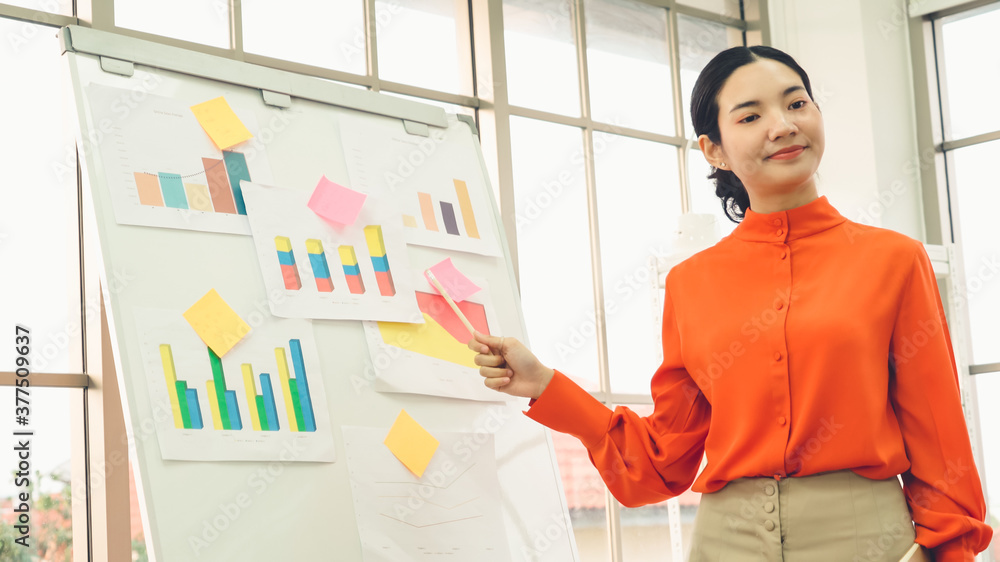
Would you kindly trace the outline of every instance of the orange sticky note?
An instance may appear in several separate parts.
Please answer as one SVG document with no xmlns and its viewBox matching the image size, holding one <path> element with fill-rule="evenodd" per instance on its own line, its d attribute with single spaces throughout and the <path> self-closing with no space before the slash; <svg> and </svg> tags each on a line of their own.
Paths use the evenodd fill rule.
<svg viewBox="0 0 1000 562">
<path fill-rule="evenodd" d="M 183 315 L 198 335 L 219 357 L 223 356 L 245 336 L 252 329 L 240 317 L 222 298 L 215 289 L 212 289 L 187 310 Z"/>
<path fill-rule="evenodd" d="M 435 438 L 414 420 L 405 410 L 401 411 L 383 442 L 396 457 L 414 474 L 419 478 L 424 472 L 439 445 L 439 441 Z"/>
<path fill-rule="evenodd" d="M 240 120 L 224 98 L 220 97 L 195 105 L 190 108 L 205 131 L 220 150 L 224 150 L 254 137 Z"/>
</svg>

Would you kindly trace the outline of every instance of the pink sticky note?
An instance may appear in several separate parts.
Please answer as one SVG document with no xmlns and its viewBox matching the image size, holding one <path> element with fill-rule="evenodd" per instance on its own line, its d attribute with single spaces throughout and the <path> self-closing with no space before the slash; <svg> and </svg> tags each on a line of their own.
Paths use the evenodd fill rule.
<svg viewBox="0 0 1000 562">
<path fill-rule="evenodd" d="M 450 257 L 429 268 L 429 269 L 447 292 L 450 297 L 456 302 L 460 302 L 464 300 L 482 289 L 475 284 L 458 270 L 451 261 Z"/>
<path fill-rule="evenodd" d="M 316 187 L 308 203 L 308 207 L 321 217 L 332 222 L 344 225 L 351 225 L 355 222 L 366 199 L 367 195 L 348 188 L 331 181 L 323 176 Z"/>
</svg>

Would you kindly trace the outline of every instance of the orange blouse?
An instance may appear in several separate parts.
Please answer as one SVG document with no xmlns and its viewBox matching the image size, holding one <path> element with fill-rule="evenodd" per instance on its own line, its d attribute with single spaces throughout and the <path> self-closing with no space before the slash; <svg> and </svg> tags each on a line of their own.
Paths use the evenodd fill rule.
<svg viewBox="0 0 1000 562">
<path fill-rule="evenodd" d="M 710 493 L 739 477 L 803 476 L 846 468 L 871 479 L 887 479 L 901 473 L 919 544 L 934 550 L 938 562 L 969 561 L 988 546 L 993 530 L 983 523 L 986 508 L 962 410 L 954 356 L 934 272 L 922 243 L 897 232 L 848 221 L 823 196 L 801 207 L 765 214 L 747 210 L 745 218 L 727 238 L 675 266 L 667 275 L 662 328 L 663 361 L 650 382 L 655 411 L 645 418 L 622 406 L 612 411 L 559 372 L 526 413 L 531 419 L 580 439 L 613 494 L 624 506 L 646 505 L 678 495 L 690 487 L 697 492 Z M 704 453 L 708 464 L 694 481 Z"/>
</svg>

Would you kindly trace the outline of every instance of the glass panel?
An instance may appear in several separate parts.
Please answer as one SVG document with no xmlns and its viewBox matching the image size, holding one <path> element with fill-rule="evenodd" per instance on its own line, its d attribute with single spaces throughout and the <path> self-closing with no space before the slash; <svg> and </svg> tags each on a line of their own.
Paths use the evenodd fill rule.
<svg viewBox="0 0 1000 562">
<path fill-rule="evenodd" d="M 651 256 L 669 253 L 681 211 L 677 163 L 677 148 L 667 145 L 610 134 L 596 134 L 594 149 L 598 199 L 600 240 L 611 384 L 613 392 L 650 393 L 649 381 L 660 362 L 661 346 L 657 287 L 650 264 Z"/>
<path fill-rule="evenodd" d="M 503 0 L 504 32 L 509 100 L 511 104 L 560 114 L 580 116 L 579 83 L 575 42 L 572 19 L 572 3 L 561 0 Z"/>
<path fill-rule="evenodd" d="M 472 95 L 471 44 L 468 3 L 449 0 L 376 0 L 376 14 L 384 14 L 384 21 L 377 21 L 378 68 L 381 79 L 447 92 Z"/>
<path fill-rule="evenodd" d="M 979 422 L 982 438 L 984 465 L 977 467 L 986 490 L 988 514 L 985 521 L 994 527 L 994 537 L 1000 530 L 1000 438 L 997 433 L 1000 423 L 1000 411 L 996 406 L 1000 401 L 1000 372 L 992 372 L 975 376 L 979 415 Z M 993 548 L 997 550 L 1000 546 L 994 539 Z"/>
<path fill-rule="evenodd" d="M 590 390 L 598 389 L 599 373 L 593 301 L 593 272 L 590 255 L 588 210 L 581 130 L 574 128 L 514 116 L 511 120 L 518 258 L 522 308 L 532 349 L 543 363 L 562 371 Z"/>
<path fill-rule="evenodd" d="M 75 142 L 69 131 L 67 116 L 56 109 L 65 106 L 59 45 L 54 28 L 32 25 L 38 35 L 22 47 L 18 55 L 4 60 L 5 81 L 10 84 L 28 84 L 32 86 L 0 88 L 0 120 L 11 134 L 0 135 L 0 154 L 4 155 L 0 176 L 0 256 L 4 274 L 0 276 L 0 370 L 10 370 L 14 362 L 14 326 L 21 323 L 31 331 L 32 372 L 81 372 L 80 341 L 80 300 L 78 274 L 78 236 Z M 28 24 L 0 18 L 0 36 L 20 32 Z"/>
<path fill-rule="evenodd" d="M 1000 140 L 988 143 L 966 147 L 953 151 L 958 204 L 958 214 L 956 228 L 960 229 L 965 271 L 965 294 L 957 300 L 958 304 L 967 306 L 969 316 L 973 350 L 971 364 L 1000 362 L 1000 298 L 1000 239 L 997 235 L 995 210 L 1000 207 L 1000 192 L 996 189 L 994 164 L 1000 157 Z"/>
<path fill-rule="evenodd" d="M 691 204 L 691 212 L 709 214 L 716 217 L 717 236 L 719 240 L 732 232 L 738 225 L 728 218 L 723 210 L 720 198 L 715 195 L 715 187 L 714 180 L 708 179 L 711 168 L 698 148 L 693 148 L 688 151 L 688 176 Z"/>
<path fill-rule="evenodd" d="M 737 29 L 701 19 L 678 14 L 678 36 L 680 48 L 681 84 L 683 95 L 685 136 L 695 139 L 690 113 L 691 95 L 696 80 L 701 71 L 714 56 L 725 49 L 743 44 L 742 32 Z"/>
<path fill-rule="evenodd" d="M 159 4 L 152 6 L 147 0 L 115 0 L 114 5 L 116 26 L 221 48 L 230 48 L 230 4 L 226 1 L 206 2 L 202 0 L 174 0 L 168 4 Z"/>
<path fill-rule="evenodd" d="M 1000 6 L 992 6 L 985 12 L 977 12 L 975 16 L 963 15 L 942 24 L 942 43 L 944 63 L 941 73 L 945 81 L 949 119 L 945 126 L 946 139 L 962 138 L 1000 129 L 1000 113 L 983 101 L 1000 89 L 1000 73 L 996 70 L 1000 65 L 1000 37 L 995 31 L 1000 25 Z"/>
<path fill-rule="evenodd" d="M 38 560 L 72 560 L 71 455 L 71 424 L 76 423 L 70 416 L 70 400 L 82 401 L 82 391 L 77 389 L 29 387 L 28 425 L 15 425 L 14 406 L 15 387 L 0 387 L 0 404 L 5 404 L 0 421 L 0 433 L 10 439 L 11 445 L 0 452 L 0 467 L 4 468 L 0 481 L 0 539 L 5 549 L 0 559 L 14 562 Z M 29 548 L 17 545 L 14 540 L 24 535 L 14 526 L 27 523 Z M 3 328 L 5 348 L 13 348 L 13 327 L 5 324 Z M 14 431 L 34 431 L 32 436 L 16 436 Z M 26 449 L 14 450 L 24 444 Z M 21 458 L 22 453 L 28 455 L 27 459 Z M 27 501 L 20 494 L 27 494 Z"/>
<path fill-rule="evenodd" d="M 16 6 L 35 10 L 69 16 L 73 16 L 73 0 L 4 0 L 4 4 Z M 38 26 L 31 24 L 27 24 L 20 30 L 25 33 L 20 34 L 25 40 L 30 40 L 38 30 Z"/>
<path fill-rule="evenodd" d="M 365 75 L 366 65 L 366 41 L 363 0 L 332 2 L 320 0 L 287 0 L 281 3 L 265 0 L 243 0 L 242 4 L 244 49 L 248 52 L 315 66 Z M 385 22 L 394 17 L 393 11 L 379 4 L 376 9 L 376 22 Z"/>
<path fill-rule="evenodd" d="M 741 13 L 740 0 L 678 0 L 678 3 L 709 11 L 732 18 L 741 19 L 742 17 Z"/>
<path fill-rule="evenodd" d="M 591 110 L 593 119 L 615 125 L 670 134 L 674 132 L 674 103 L 672 94 L 667 31 L 667 10 L 633 0 L 587 0 L 585 5 Z"/>
<path fill-rule="evenodd" d="M 680 539 L 684 555 L 675 557 L 672 544 L 675 539 L 672 535 L 667 501 L 636 508 L 621 507 L 621 518 L 623 559 L 631 561 L 683 562 L 687 557 L 690 546 L 694 520 L 701 495 L 689 490 L 677 497 L 679 508 Z M 650 416 L 653 411 L 653 405 L 629 405 L 630 409 L 642 416 Z"/>
<path fill-rule="evenodd" d="M 606 505 L 606 487 L 598 472 L 591 462 L 587 450 L 575 437 L 553 431 L 551 434 L 577 546 L 580 562 L 605 562 L 611 559 L 608 540 Z"/>
</svg>

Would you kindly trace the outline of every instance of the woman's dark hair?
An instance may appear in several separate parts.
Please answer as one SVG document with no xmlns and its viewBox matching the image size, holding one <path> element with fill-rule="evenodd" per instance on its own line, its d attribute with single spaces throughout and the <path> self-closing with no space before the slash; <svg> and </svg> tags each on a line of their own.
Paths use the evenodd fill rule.
<svg viewBox="0 0 1000 562">
<path fill-rule="evenodd" d="M 810 82 L 806 73 L 791 56 L 775 48 L 764 46 L 739 46 L 722 51 L 711 60 L 702 71 L 697 79 L 692 92 L 691 113 L 693 126 L 696 136 L 704 134 L 715 144 L 722 145 L 719 127 L 719 114 L 718 95 L 728 78 L 739 68 L 763 58 L 774 60 L 784 64 L 793 70 L 799 75 L 810 98 L 813 98 Z M 749 196 L 741 180 L 731 171 L 713 167 L 713 172 L 706 177 L 715 180 L 716 194 L 720 199 L 725 214 L 732 221 L 738 223 L 744 218 L 746 209 L 750 206 Z"/>
</svg>

